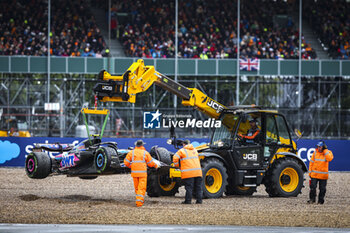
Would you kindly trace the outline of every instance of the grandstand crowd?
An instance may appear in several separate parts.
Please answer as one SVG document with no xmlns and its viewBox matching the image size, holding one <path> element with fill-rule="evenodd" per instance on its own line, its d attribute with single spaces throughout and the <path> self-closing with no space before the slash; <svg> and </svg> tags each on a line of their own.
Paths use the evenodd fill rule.
<svg viewBox="0 0 350 233">
<path fill-rule="evenodd" d="M 178 57 L 207 59 L 214 58 L 237 58 L 238 42 L 240 47 L 240 56 L 250 58 L 285 59 L 299 59 L 299 36 L 298 27 L 290 15 L 298 11 L 299 1 L 267 0 L 241 1 L 240 16 L 240 40 L 237 42 L 237 2 L 228 0 L 183 0 L 179 2 L 178 49 Z M 149 58 L 175 58 L 175 2 L 164 0 L 150 0 L 136 1 L 132 3 L 126 0 L 112 0 L 111 10 L 112 14 L 111 26 L 113 38 L 118 38 L 123 46 L 126 56 Z M 109 50 L 93 15 L 92 11 L 97 7 L 108 11 L 108 0 L 61 0 L 51 2 L 51 23 L 50 54 L 54 56 L 83 56 L 100 57 L 109 55 Z M 46 56 L 48 52 L 47 41 L 47 0 L 16 0 L 14 1 L 0 1 L 0 6 L 2 10 L 0 14 L 0 55 L 23 55 Z M 338 59 L 349 59 L 350 53 L 349 37 L 350 15 L 349 3 L 344 0 L 322 1 L 304 0 L 303 15 L 305 19 L 315 31 L 331 58 Z M 302 36 L 302 59 L 316 59 L 317 55 L 309 43 Z M 274 16 L 289 16 L 283 21 L 277 21 Z M 121 20 L 120 14 L 124 14 L 124 20 Z"/>
<path fill-rule="evenodd" d="M 179 1 L 179 47 L 178 56 L 185 58 L 237 58 L 237 3 L 228 0 L 198 1 Z M 287 14 L 288 4 L 283 1 L 265 1 L 264 7 L 256 7 L 262 1 L 254 0 L 242 4 L 241 8 L 240 37 L 240 53 L 242 57 L 250 57 L 278 59 L 298 58 L 298 45 L 299 35 L 291 20 L 284 25 L 274 25 L 272 15 Z M 159 0 L 156 5 L 150 0 L 146 0 L 130 7 L 126 1 L 120 1 L 112 6 L 115 12 L 130 12 L 132 16 L 130 22 L 124 25 L 120 25 L 122 43 L 128 56 L 155 58 L 163 58 L 174 57 L 175 50 L 174 45 L 174 4 Z M 316 59 L 316 54 L 307 43 L 304 43 L 302 55 L 304 59 Z"/>
<path fill-rule="evenodd" d="M 310 24 L 315 31 L 320 40 L 328 50 L 329 56 L 335 59 L 350 59 L 350 2 L 344 0 L 342 1 L 336 1 L 306 1 L 303 11 L 308 13 L 305 14 L 305 18 Z"/>
<path fill-rule="evenodd" d="M 88 5 L 85 0 L 77 0 L 73 1 L 67 0 L 62 0 L 58 1 L 51 1 L 51 22 L 50 45 L 50 54 L 54 56 L 85 56 L 98 57 L 107 56 L 105 49 L 107 47 Z M 0 37 L 1 41 L 0 50 L 0 55 L 23 55 L 46 56 L 48 52 L 47 5 L 47 1 L 39 0 L 15 0 L 13 1 L 0 1 L 0 8 L 2 9 L 0 15 Z"/>
</svg>

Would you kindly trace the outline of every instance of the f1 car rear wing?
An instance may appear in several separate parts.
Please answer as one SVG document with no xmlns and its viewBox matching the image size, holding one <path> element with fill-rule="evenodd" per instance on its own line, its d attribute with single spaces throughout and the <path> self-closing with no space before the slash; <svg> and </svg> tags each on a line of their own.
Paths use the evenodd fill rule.
<svg viewBox="0 0 350 233">
<path fill-rule="evenodd" d="M 58 142 L 56 143 L 51 144 L 47 143 L 34 143 L 34 147 L 31 150 L 35 152 L 36 151 L 40 151 L 44 150 L 52 152 L 59 152 L 61 153 L 72 150 L 74 146 L 73 144 L 61 144 Z"/>
</svg>

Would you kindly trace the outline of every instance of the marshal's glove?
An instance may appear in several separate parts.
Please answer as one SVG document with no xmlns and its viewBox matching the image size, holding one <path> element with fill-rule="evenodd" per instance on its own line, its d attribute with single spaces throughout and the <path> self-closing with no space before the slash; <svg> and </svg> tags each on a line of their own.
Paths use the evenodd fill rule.
<svg viewBox="0 0 350 233">
<path fill-rule="evenodd" d="M 161 165 L 160 161 L 156 160 L 153 162 L 158 166 L 155 168 L 159 169 L 161 166 Z"/>
</svg>

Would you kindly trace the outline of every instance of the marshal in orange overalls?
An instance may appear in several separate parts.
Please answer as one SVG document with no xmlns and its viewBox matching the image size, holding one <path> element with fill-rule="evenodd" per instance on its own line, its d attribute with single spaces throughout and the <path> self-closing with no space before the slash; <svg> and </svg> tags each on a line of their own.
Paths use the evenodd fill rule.
<svg viewBox="0 0 350 233">
<path fill-rule="evenodd" d="M 173 162 L 175 167 L 180 167 L 181 171 L 181 178 L 184 182 L 186 191 L 185 200 L 182 204 L 190 204 L 194 189 L 196 192 L 197 205 L 202 203 L 202 171 L 200 162 L 197 151 L 187 139 L 183 143 L 184 147 L 177 152 L 173 157 Z"/>
<path fill-rule="evenodd" d="M 323 204 L 325 200 L 326 189 L 328 177 L 328 172 L 329 162 L 333 160 L 333 155 L 332 151 L 328 150 L 326 145 L 325 145 L 324 141 L 320 141 L 317 145 L 317 147 L 310 160 L 309 167 L 309 175 L 311 179 L 310 182 L 309 204 L 315 203 L 316 199 L 316 193 L 317 183 L 319 183 L 319 188 L 320 190 L 318 198 L 318 203 Z"/>
<path fill-rule="evenodd" d="M 153 159 L 149 153 L 144 149 L 143 144 L 140 146 L 136 146 L 136 148 L 128 153 L 125 159 L 124 158 L 124 163 L 127 167 L 131 168 L 131 176 L 133 177 L 133 181 L 136 195 L 136 206 L 141 207 L 144 203 L 144 199 L 147 187 L 147 166 L 152 167 L 158 168 L 159 161 Z"/>
</svg>

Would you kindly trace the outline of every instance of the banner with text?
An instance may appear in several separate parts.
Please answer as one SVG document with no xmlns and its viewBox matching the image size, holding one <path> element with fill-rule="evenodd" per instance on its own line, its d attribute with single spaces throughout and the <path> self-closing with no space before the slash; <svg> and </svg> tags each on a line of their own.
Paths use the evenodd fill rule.
<svg viewBox="0 0 350 233">
<path fill-rule="evenodd" d="M 85 139 L 79 138 L 64 138 L 42 137 L 23 138 L 17 137 L 0 137 L 0 166 L 24 166 L 25 160 L 25 156 L 30 152 L 30 148 L 32 148 L 34 143 L 67 143 L 76 144 Z M 350 155 L 348 155 L 348 150 L 350 147 L 350 141 L 346 140 L 325 140 L 325 142 L 334 155 L 334 160 L 329 165 L 330 171 L 350 171 Z M 318 140 L 301 139 L 297 142 L 298 150 L 298 154 L 304 162 L 308 165 L 310 159 L 315 149 Z M 167 138 L 145 138 L 144 141 L 146 143 L 145 148 L 149 151 L 153 146 L 157 145 L 165 148 L 173 152 L 177 152 L 173 146 L 166 143 Z M 134 146 L 134 142 L 141 138 L 105 138 L 101 141 L 113 141 L 118 143 L 118 148 L 123 149 Z M 208 139 L 204 138 L 188 138 L 194 146 L 197 146 L 208 142 Z"/>
</svg>

